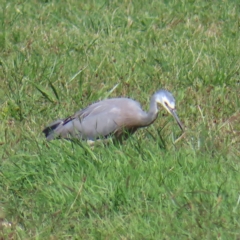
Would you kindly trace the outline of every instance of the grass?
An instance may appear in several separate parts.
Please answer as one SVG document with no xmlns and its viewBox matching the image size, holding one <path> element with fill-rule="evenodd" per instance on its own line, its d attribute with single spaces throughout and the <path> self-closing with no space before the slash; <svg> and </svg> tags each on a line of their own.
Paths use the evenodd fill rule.
<svg viewBox="0 0 240 240">
<path fill-rule="evenodd" d="M 0 157 L 0 239 L 240 239 L 240 209 L 239 204 L 240 158 L 240 81 L 239 77 L 240 33 L 239 2 L 234 0 L 218 1 L 156 1 L 76 1 L 37 0 L 33 1 L 5 1 L 1 4 L 0 59 Z M 175 143 L 180 134 L 179 128 L 172 118 L 162 110 L 154 124 L 146 129 L 142 129 L 122 145 L 100 145 L 92 149 L 84 142 L 53 141 L 46 142 L 41 130 L 53 120 L 67 116 L 95 101 L 113 96 L 127 96 L 137 100 L 147 109 L 150 96 L 160 87 L 172 91 L 177 101 L 178 115 L 186 127 L 185 136 Z"/>
</svg>

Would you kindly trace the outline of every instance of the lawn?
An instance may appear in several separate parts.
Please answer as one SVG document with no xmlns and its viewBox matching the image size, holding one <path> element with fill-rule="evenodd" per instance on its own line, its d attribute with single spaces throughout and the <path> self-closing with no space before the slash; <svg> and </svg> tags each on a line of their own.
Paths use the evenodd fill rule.
<svg viewBox="0 0 240 240">
<path fill-rule="evenodd" d="M 60 1 L 54 0 L 10 1 L 1 2 L 0 27 L 0 234 L 0 239 L 136 239 L 240 239 L 240 50 L 240 5 L 238 0 L 212 1 L 197 0 L 165 1 L 156 0 L 120 1 L 99 0 L 81 1 L 76 0 Z M 54 120 L 66 117 L 96 101 L 111 97 L 123 96 L 132 98 L 140 102 L 144 110 L 148 111 L 151 94 L 162 88 L 171 91 L 175 97 L 179 117 L 185 127 L 185 133 L 181 136 L 181 131 L 175 121 L 165 110 L 161 109 L 158 118 L 151 126 L 139 130 L 123 144 L 100 144 L 91 148 L 86 142 L 59 140 L 47 142 L 42 132 L 43 128 Z"/>
</svg>

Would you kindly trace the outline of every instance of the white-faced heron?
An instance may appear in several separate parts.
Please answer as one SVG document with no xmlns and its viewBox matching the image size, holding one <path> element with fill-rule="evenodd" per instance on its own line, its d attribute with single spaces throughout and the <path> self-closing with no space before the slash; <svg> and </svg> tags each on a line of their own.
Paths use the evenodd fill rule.
<svg viewBox="0 0 240 240">
<path fill-rule="evenodd" d="M 176 121 L 183 132 L 183 127 L 176 113 L 175 106 L 175 100 L 172 94 L 165 90 L 159 90 L 151 97 L 150 108 L 148 112 L 143 111 L 140 104 L 138 102 L 128 98 L 113 98 L 100 101 L 88 106 L 84 109 L 77 112 L 73 115 L 65 119 L 61 119 L 54 122 L 45 128 L 43 131 L 48 141 L 57 138 L 65 138 L 69 139 L 74 138 L 90 140 L 95 141 L 93 140 L 104 138 L 113 135 L 118 139 L 124 139 L 130 134 L 132 134 L 139 128 L 148 126 L 156 120 L 158 113 L 158 108 L 157 104 L 161 104 L 176 120 Z"/>
</svg>

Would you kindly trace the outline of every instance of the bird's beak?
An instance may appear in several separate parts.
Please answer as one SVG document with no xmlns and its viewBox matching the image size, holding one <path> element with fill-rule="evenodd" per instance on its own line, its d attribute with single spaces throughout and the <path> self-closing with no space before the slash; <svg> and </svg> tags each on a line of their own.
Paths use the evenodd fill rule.
<svg viewBox="0 0 240 240">
<path fill-rule="evenodd" d="M 175 109 L 171 109 L 169 108 L 170 113 L 171 113 L 177 122 L 182 131 L 184 131 L 184 128 L 181 122 L 178 117 Z"/>
</svg>

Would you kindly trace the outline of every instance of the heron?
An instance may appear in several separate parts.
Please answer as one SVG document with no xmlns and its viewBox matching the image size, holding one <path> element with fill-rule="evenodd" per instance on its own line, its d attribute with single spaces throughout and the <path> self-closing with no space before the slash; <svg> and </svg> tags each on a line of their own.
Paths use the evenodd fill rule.
<svg viewBox="0 0 240 240">
<path fill-rule="evenodd" d="M 123 140 L 135 132 L 139 128 L 146 127 L 153 123 L 156 119 L 159 111 L 158 104 L 162 105 L 175 119 L 182 131 L 184 131 L 184 127 L 178 117 L 175 106 L 175 100 L 173 96 L 169 91 L 161 89 L 151 96 L 149 111 L 145 112 L 142 108 L 139 102 L 129 98 L 119 97 L 121 98 L 110 98 L 94 103 L 83 109 L 78 111 L 73 115 L 64 119 L 58 119 L 45 128 L 43 131 L 48 141 L 58 138 L 87 140 L 92 141 L 109 138 L 108 137 L 113 135 L 116 139 Z"/>
</svg>

